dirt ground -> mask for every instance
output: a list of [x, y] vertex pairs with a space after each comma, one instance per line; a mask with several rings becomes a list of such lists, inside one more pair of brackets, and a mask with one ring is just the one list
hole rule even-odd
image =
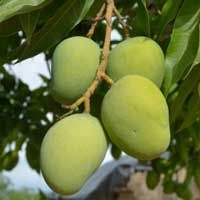
[[[163, 189], [161, 183], [153, 190], [148, 189], [148, 188], [145, 183], [146, 175], [146, 173], [137, 172], [132, 175], [128, 183], [126, 188], [122, 189], [118, 198], [116, 199], [119, 200], [181, 200], [175, 194], [169, 195], [163, 193]], [[194, 182], [191, 185], [193, 195], [193, 199], [196, 200], [194, 199], [200, 198], [200, 192]], [[183, 169], [179, 174], [179, 180], [181, 181], [183, 180], [185, 175], [185, 171]]]

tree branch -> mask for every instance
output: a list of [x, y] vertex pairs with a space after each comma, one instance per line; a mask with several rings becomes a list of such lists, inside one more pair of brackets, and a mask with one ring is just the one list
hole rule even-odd
[[95, 28], [97, 24], [98, 19], [101, 18], [102, 14], [106, 7], [106, 11], [105, 18], [107, 24], [106, 27], [106, 32], [105, 36], [103, 49], [100, 61], [99, 67], [98, 67], [95, 79], [87, 90], [84, 95], [77, 100], [71, 105], [68, 105], [64, 107], [71, 110], [74, 110], [80, 105], [83, 103], [85, 108], [84, 112], [90, 112], [90, 99], [91, 97], [94, 93], [101, 81], [103, 80], [110, 84], [113, 84], [113, 80], [105, 73], [108, 60], [108, 57], [110, 49], [110, 45], [112, 28], [112, 18], [115, 6], [114, 5], [114, 0], [107, 0], [107, 4], [106, 5], [104, 4], [97, 15], [95, 19], [95, 21], [92, 25], [87, 35], [89, 36], [87, 37], [92, 37]]
[[99, 12], [97, 14], [94, 20], [93, 21], [93, 22], [90, 29], [89, 30], [87, 34], [88, 39], [89, 38], [92, 38], [93, 35], [96, 27], [98, 23], [98, 21], [102, 19], [104, 11], [105, 11], [106, 5], [105, 3], [104, 3], [101, 8]]

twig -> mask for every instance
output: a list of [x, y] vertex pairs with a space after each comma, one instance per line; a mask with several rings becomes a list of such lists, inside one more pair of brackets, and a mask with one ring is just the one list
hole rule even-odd
[[[110, 48], [110, 44], [112, 28], [112, 17], [114, 9], [114, 0], [107, 0], [106, 10], [105, 19], [107, 24], [106, 28], [106, 32], [104, 42], [104, 44], [99, 66], [97, 70], [96, 77], [92, 84], [91, 85], [87, 90], [83, 96], [81, 97], [71, 105], [64, 107], [74, 111], [80, 104], [84, 103], [85, 110], [83, 111], [86, 112], [90, 112], [90, 99], [91, 97], [94, 93], [100, 82], [103, 80], [112, 85], [113, 81], [110, 77], [105, 74], [106, 67], [107, 65], [109, 52]], [[99, 13], [98, 18], [102, 12], [103, 8], [102, 8]], [[88, 31], [92, 33], [94, 28], [91, 28], [92, 31]]]
[[88, 39], [89, 38], [92, 38], [93, 35], [96, 27], [98, 23], [98, 21], [103, 19], [104, 18], [103, 15], [104, 12], [106, 7], [106, 4], [104, 3], [101, 8], [99, 12], [97, 14], [94, 20], [93, 21], [92, 25], [87, 34]]
[[115, 6], [114, 7], [114, 12], [119, 21], [119, 22], [122, 26], [123, 28], [125, 37], [128, 38], [129, 36], [129, 26], [125, 23], [127, 22], [124, 22], [123, 18]]

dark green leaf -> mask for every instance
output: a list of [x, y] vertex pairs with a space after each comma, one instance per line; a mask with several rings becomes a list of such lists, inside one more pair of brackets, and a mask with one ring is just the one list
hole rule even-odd
[[46, 1], [47, 0], [1, 0], [0, 3], [0, 22], [4, 21], [9, 18], [18, 14], [25, 13], [25, 12], [29, 12], [35, 9], [40, 5]]
[[[199, 41], [199, 46], [197, 54], [193, 64], [193, 66], [200, 63], [200, 38]], [[199, 27], [199, 39], [200, 37], [200, 25]]]
[[32, 36], [33, 32], [34, 32], [39, 19], [40, 13], [39, 11], [36, 11], [32, 12], [25, 14], [19, 16], [21, 25], [24, 32], [25, 32], [27, 41], [29, 43], [30, 40]]
[[112, 143], [111, 149], [111, 153], [114, 159], [115, 158], [117, 160], [121, 157], [121, 153], [122, 153], [120, 149], [113, 144]]
[[[136, 1], [138, 4], [138, 8], [136, 12], [136, 17], [134, 21], [134, 23], [136, 23], [138, 28], [140, 28], [143, 33], [144, 35], [145, 33], [145, 35], [150, 37], [150, 22], [148, 10], [146, 4], [146, 0], [136, 0]], [[133, 27], [133, 31], [134, 29], [136, 27]], [[135, 26], [135, 25], [136, 24], [132, 25]]]
[[1, 160], [1, 165], [0, 163], [1, 168], [9, 171], [11, 170], [17, 165], [18, 161], [18, 153], [15, 151], [10, 151], [4, 155], [0, 160]]
[[182, 111], [183, 105], [184, 103], [189, 94], [193, 91], [199, 82], [200, 78], [200, 64], [199, 64], [195, 66], [188, 76], [182, 83], [180, 86], [179, 92], [178, 95], [174, 101], [171, 106], [171, 110], [172, 116], [171, 114], [172, 121], [176, 121], [175, 120], [180, 113], [181, 109]]
[[189, 186], [185, 186], [184, 184], [179, 184], [178, 186], [177, 184], [176, 190], [175, 190], [179, 197], [180, 197], [186, 200], [191, 200], [192, 198], [192, 194], [190, 190]]
[[21, 28], [18, 18], [12, 18], [9, 20], [5, 21], [1, 23], [0, 24], [0, 37], [4, 36], [2, 37], [9, 36], [15, 34], [19, 31], [20, 31]]
[[176, 183], [167, 177], [165, 176], [163, 183], [164, 191], [165, 193], [170, 194], [174, 192], [176, 188]]
[[188, 103], [188, 110], [185, 115], [184, 118], [183, 122], [182, 122], [181, 126], [178, 131], [180, 131], [190, 126], [196, 121], [198, 116], [199, 116], [200, 112], [200, 98], [197, 91], [195, 91], [193, 95], [190, 99]]
[[148, 188], [152, 190], [156, 188], [155, 187], [159, 184], [160, 180], [160, 175], [156, 172], [153, 170], [151, 172], [150, 170], [147, 174], [146, 181], [146, 185], [147, 183]]
[[47, 196], [41, 191], [40, 192], [40, 196], [39, 200], [49, 200]]
[[199, 189], [200, 189], [200, 172], [199, 163], [198, 163], [195, 168], [194, 171], [194, 178], [195, 182]]
[[39, 145], [35, 143], [34, 144], [32, 140], [31, 142], [28, 142], [26, 150], [26, 154], [27, 160], [29, 164], [31, 167], [32, 168], [38, 172], [40, 171], [40, 160], [39, 162], [40, 150]]
[[[26, 42], [23, 46], [23, 51], [22, 55], [20, 56], [20, 60], [22, 60], [33, 56], [36, 55], [41, 52], [45, 51], [55, 45], [67, 35], [85, 16], [88, 11], [94, 0], [69, 0], [57, 10], [53, 17], [49, 19], [44, 27], [37, 33], [33, 35], [31, 40], [29, 44]], [[21, 48], [20, 48], [19, 47], [19, 51], [21, 54], [22, 50]]]
[[183, 0], [175, 0], [177, 1], [171, 0], [167, 0], [164, 5], [161, 12], [161, 16], [159, 17], [159, 21], [157, 27], [157, 35], [156, 37], [158, 41], [160, 37], [162, 35], [166, 28], [169, 22], [170, 22], [176, 17], [177, 13], [178, 10]]
[[183, 76], [189, 69], [190, 66], [193, 62], [197, 53], [199, 42], [199, 32], [200, 10], [200, 1], [192, 0], [185, 0], [182, 6], [176, 19], [171, 38], [167, 51], [165, 64], [166, 66], [166, 74], [164, 84], [164, 93], [167, 95], [170, 88], [172, 84], [180, 80]]

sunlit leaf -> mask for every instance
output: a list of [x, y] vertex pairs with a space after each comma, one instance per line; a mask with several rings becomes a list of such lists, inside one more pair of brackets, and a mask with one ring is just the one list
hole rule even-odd
[[46, 1], [48, 0], [1, 0], [0, 3], [0, 22], [1, 22], [15, 15], [31, 11], [35, 9], [40, 5]]
[[14, 50], [14, 55], [11, 55], [11, 60], [14, 59], [19, 58], [20, 61], [38, 54], [39, 53], [47, 50], [58, 43], [60, 41], [82, 20], [87, 13], [94, 0], [75, 0], [73, 1], [69, 0], [59, 8], [55, 13], [53, 17], [49, 19], [42, 29], [40, 31], [33, 35], [29, 43], [27, 42], [25, 43], [15, 51]]
[[165, 64], [166, 66], [166, 74], [164, 84], [164, 91], [166, 95], [167, 95], [170, 88], [173, 83], [179, 81], [188, 70], [190, 66], [193, 62], [196, 56], [198, 50], [199, 40], [199, 32], [200, 10], [200, 1], [192, 0], [185, 0], [182, 6], [176, 19], [171, 38], [167, 51]]

